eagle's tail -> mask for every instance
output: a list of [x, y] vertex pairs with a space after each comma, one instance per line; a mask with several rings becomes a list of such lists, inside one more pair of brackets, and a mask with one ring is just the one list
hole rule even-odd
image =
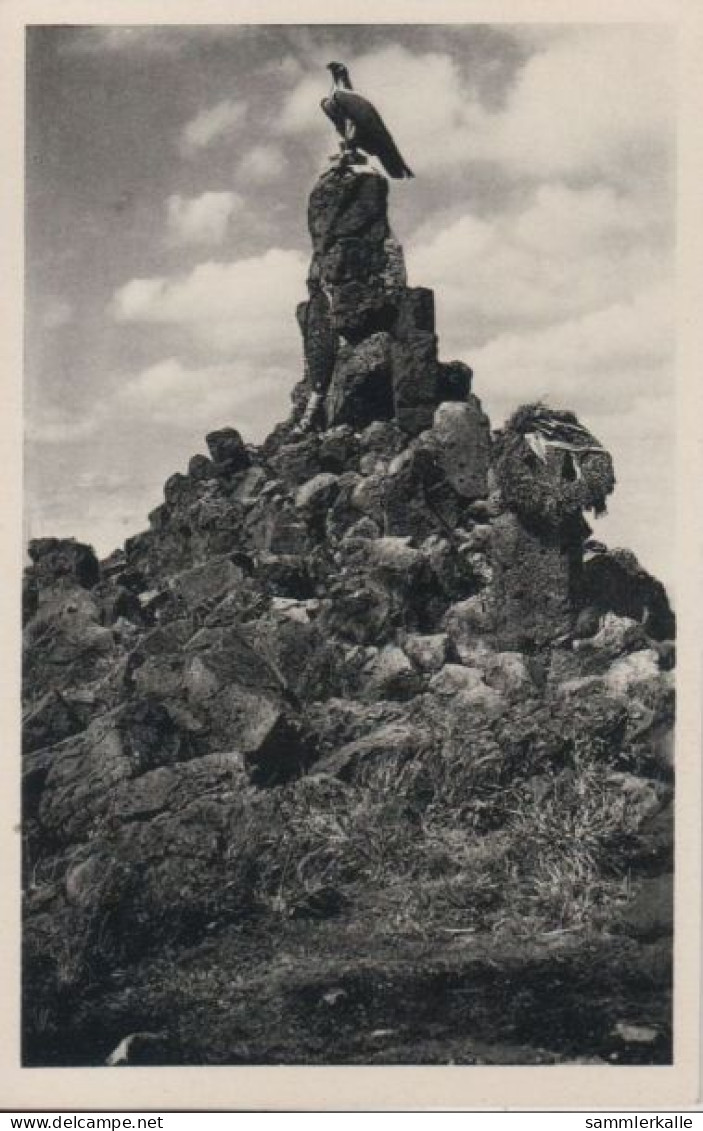
[[395, 152], [385, 152], [382, 158], [382, 163], [387, 172], [391, 177], [396, 179], [413, 178], [414, 174], [404, 161], [399, 152], [396, 149]]

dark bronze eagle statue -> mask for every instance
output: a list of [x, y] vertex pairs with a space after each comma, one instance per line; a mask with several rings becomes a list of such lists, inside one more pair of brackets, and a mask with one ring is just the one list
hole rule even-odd
[[332, 62], [327, 65], [333, 76], [333, 87], [329, 97], [322, 100], [321, 107], [343, 139], [342, 143], [343, 159], [351, 163], [358, 149], [378, 159], [389, 176], [397, 179], [414, 177], [413, 173], [406, 164], [379, 113], [369, 101], [353, 90], [348, 70], [342, 63]]

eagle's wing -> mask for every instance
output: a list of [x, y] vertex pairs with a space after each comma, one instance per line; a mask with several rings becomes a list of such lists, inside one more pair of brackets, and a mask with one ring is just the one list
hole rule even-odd
[[343, 112], [355, 125], [355, 141], [357, 145], [371, 155], [377, 156], [390, 176], [396, 178], [412, 177], [414, 175], [403, 159], [392, 137], [376, 109], [367, 99], [353, 91], [337, 90], [332, 99]]
[[322, 109], [326, 116], [331, 120], [339, 134], [344, 138], [344, 130], [345, 116], [343, 111], [340, 107], [336, 105], [335, 99], [325, 97], [320, 104]]

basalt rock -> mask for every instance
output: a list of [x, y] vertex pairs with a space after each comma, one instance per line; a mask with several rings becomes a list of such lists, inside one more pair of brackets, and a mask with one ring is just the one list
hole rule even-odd
[[394, 405], [392, 377], [392, 340], [388, 332], [378, 332], [370, 335], [356, 347], [348, 346], [342, 347], [337, 358], [327, 399], [327, 421], [330, 426], [348, 424], [360, 431], [374, 420], [391, 420], [394, 414]]
[[348, 470], [357, 470], [360, 448], [360, 439], [352, 427], [348, 425], [341, 425], [329, 429], [322, 435], [319, 450], [319, 457], [320, 465], [323, 471], [341, 474]]
[[439, 403], [449, 401], [464, 401], [468, 399], [472, 387], [473, 371], [464, 362], [454, 361], [449, 363], [440, 363], [439, 367], [437, 391]]
[[22, 720], [23, 738], [23, 748], [26, 753], [55, 745], [83, 730], [86, 725], [86, 713], [82, 702], [55, 690], [50, 690], [25, 713]]
[[578, 548], [565, 547], [557, 535], [538, 534], [523, 525], [517, 515], [506, 513], [493, 523], [493, 547], [492, 560], [495, 571], [494, 600], [496, 633], [502, 647], [530, 652], [542, 647], [570, 629], [573, 618], [573, 575], [579, 564]]
[[98, 582], [100, 574], [98, 560], [92, 547], [72, 539], [40, 538], [29, 541], [28, 554], [32, 563], [31, 575], [41, 587], [61, 579], [68, 579], [89, 590]]
[[426, 288], [408, 287], [402, 249], [390, 230], [387, 211], [387, 181], [376, 172], [337, 167], [322, 175], [311, 194], [308, 213], [313, 256], [308, 277], [309, 300], [298, 307], [308, 390], [326, 396], [322, 422], [328, 427], [346, 423], [360, 430], [372, 421], [395, 419], [406, 434], [415, 435], [431, 424], [433, 411], [441, 398], [456, 399], [469, 391], [465, 376], [453, 367], [439, 368], [435, 331], [434, 294]]
[[487, 417], [482, 411], [477, 397], [467, 395], [468, 399], [464, 403], [448, 402], [441, 405], [434, 414], [433, 437], [437, 446], [438, 460], [451, 487], [460, 495], [471, 500], [484, 497], [487, 493], [487, 477], [491, 454], [490, 425]]
[[585, 606], [594, 608], [602, 612], [610, 610], [619, 615], [633, 618], [643, 625], [649, 636], [656, 640], [669, 640], [675, 636], [675, 618], [665, 590], [662, 584], [645, 570], [631, 551], [616, 549], [589, 555], [584, 564], [580, 579], [579, 599]]
[[556, 531], [590, 509], [598, 516], [605, 512], [607, 498], [614, 490], [615, 480], [612, 458], [595, 437], [583, 427], [572, 412], [550, 409], [540, 403], [522, 406], [511, 417], [499, 436], [494, 459], [496, 476], [504, 502], [524, 523]]
[[190, 753], [188, 737], [180, 733], [162, 706], [146, 701], [139, 701], [125, 705], [95, 721], [82, 735], [61, 745], [52, 758], [39, 808], [39, 818], [42, 826], [52, 838], [68, 844], [83, 841], [108, 811], [113, 790], [119, 783], [138, 776], [159, 766], [174, 763], [188, 757]]
[[239, 432], [231, 428], [226, 428], [211, 433], [205, 438], [213, 463], [227, 469], [231, 473], [247, 468], [251, 462], [245, 445]]
[[64, 579], [39, 592], [36, 611], [26, 624], [23, 633], [23, 687], [25, 699], [31, 702], [48, 691], [79, 687], [107, 673], [120, 655], [120, 646], [114, 630], [102, 625], [99, 604], [87, 590]]

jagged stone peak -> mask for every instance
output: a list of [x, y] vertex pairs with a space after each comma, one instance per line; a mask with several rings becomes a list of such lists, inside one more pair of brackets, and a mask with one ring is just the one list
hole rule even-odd
[[378, 172], [341, 166], [323, 173], [314, 186], [309, 199], [308, 218], [313, 254], [308, 275], [308, 300], [299, 305], [297, 315], [303, 338], [305, 372], [296, 417], [304, 430], [347, 424], [359, 429], [376, 420], [395, 420], [411, 437], [431, 426], [435, 409], [445, 400], [465, 400], [471, 389], [471, 370], [457, 361], [444, 366], [439, 360], [433, 291], [408, 285], [403, 252], [388, 220], [388, 181]]

